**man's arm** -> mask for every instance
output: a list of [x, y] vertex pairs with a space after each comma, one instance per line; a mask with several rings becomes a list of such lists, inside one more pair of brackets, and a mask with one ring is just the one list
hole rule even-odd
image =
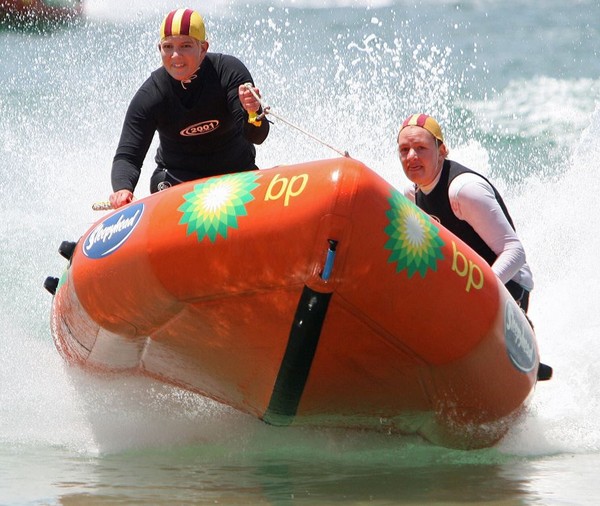
[[[236, 122], [242, 126], [244, 137], [250, 142], [254, 144], [260, 144], [267, 138], [269, 131], [269, 123], [266, 118], [259, 122], [249, 123], [249, 113], [244, 108], [240, 99], [240, 86], [250, 82], [254, 87], [254, 82], [250, 73], [244, 64], [238, 59], [229, 55], [223, 55], [220, 64], [224, 66], [221, 70], [222, 74], [222, 84], [226, 87], [228, 107]], [[258, 108], [258, 114], [263, 112]]]
[[156, 122], [150, 112], [150, 95], [142, 88], [136, 93], [129, 106], [124, 121], [119, 143], [113, 161], [111, 173], [111, 180], [113, 191], [126, 190], [133, 192], [138, 182], [142, 166], [157, 127]]
[[449, 197], [453, 211], [458, 218], [465, 221], [471, 225], [475, 231], [498, 257], [492, 266], [494, 272], [504, 284], [514, 277], [527, 260], [524, 248], [514, 229], [512, 228], [494, 195], [493, 189], [484, 179], [474, 174], [462, 174], [454, 179], [449, 188]]

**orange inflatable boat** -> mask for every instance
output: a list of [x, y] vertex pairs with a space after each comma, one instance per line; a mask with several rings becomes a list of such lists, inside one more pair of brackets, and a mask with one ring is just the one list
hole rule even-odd
[[436, 444], [461, 448], [485, 447], [497, 443], [524, 408], [536, 382], [539, 361], [535, 336], [526, 318], [483, 259], [460, 240], [431, 219], [368, 167], [349, 157], [213, 177], [183, 184], [134, 202], [99, 219], [65, 255], [70, 259], [66, 272], [55, 282], [51, 324], [55, 344], [66, 361], [92, 370], [146, 375], [217, 400], [275, 425], [374, 428], [421, 435]]

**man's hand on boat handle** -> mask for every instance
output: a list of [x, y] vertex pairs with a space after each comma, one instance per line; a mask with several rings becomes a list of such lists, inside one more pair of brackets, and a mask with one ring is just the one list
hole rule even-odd
[[124, 190], [119, 190], [111, 194], [109, 198], [109, 201], [113, 209], [119, 208], [129, 203], [134, 199], [133, 194], [130, 190], [122, 189]]

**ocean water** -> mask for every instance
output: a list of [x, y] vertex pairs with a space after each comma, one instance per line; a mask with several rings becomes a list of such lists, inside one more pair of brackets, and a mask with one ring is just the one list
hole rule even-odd
[[[415, 437], [347, 431], [272, 428], [216, 403], [145, 379], [91, 377], [65, 366], [52, 343], [49, 327], [51, 296], [41, 287], [46, 275], [58, 276], [65, 266], [56, 249], [62, 240], [75, 240], [99, 217], [90, 206], [110, 194], [110, 167], [128, 101], [146, 76], [161, 63], [155, 46], [161, 16], [179, 4], [156, 0], [87, 0], [85, 19], [72, 25], [31, 30], [4, 28], [0, 33], [0, 263], [0, 500], [2, 505], [155, 504], [240, 504], [597, 505], [600, 501], [600, 400], [597, 367], [600, 357], [600, 276], [593, 260], [600, 247], [600, 176], [597, 169], [600, 156], [600, 7], [596, 0], [284, 0], [188, 1], [205, 15], [212, 51], [235, 54], [247, 64], [272, 111], [298, 128], [274, 119], [270, 137], [257, 151], [261, 168], [337, 156], [327, 145], [351, 153], [398, 187], [405, 183], [395, 149], [396, 130], [404, 117], [416, 111], [430, 112], [443, 124], [452, 157], [489, 175], [503, 192], [527, 250], [536, 281], [530, 308], [543, 360], [554, 367], [555, 378], [537, 386], [527, 417], [494, 448], [467, 452], [435, 447]], [[147, 194], [153, 152], [151, 148], [137, 191], [139, 197]]]

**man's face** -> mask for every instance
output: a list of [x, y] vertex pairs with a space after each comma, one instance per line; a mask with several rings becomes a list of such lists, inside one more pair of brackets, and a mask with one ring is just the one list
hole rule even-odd
[[417, 126], [409, 126], [402, 129], [398, 137], [398, 151], [401, 163], [405, 174], [409, 180], [421, 186], [425, 186], [434, 181], [443, 165], [443, 144], [438, 145], [434, 136], [425, 129]]
[[198, 41], [192, 37], [183, 35], [184, 36], [170, 36], [166, 37], [160, 41], [159, 46], [163, 65], [169, 74], [175, 79], [181, 81], [189, 79], [196, 71], [202, 62], [208, 48], [208, 43]]

